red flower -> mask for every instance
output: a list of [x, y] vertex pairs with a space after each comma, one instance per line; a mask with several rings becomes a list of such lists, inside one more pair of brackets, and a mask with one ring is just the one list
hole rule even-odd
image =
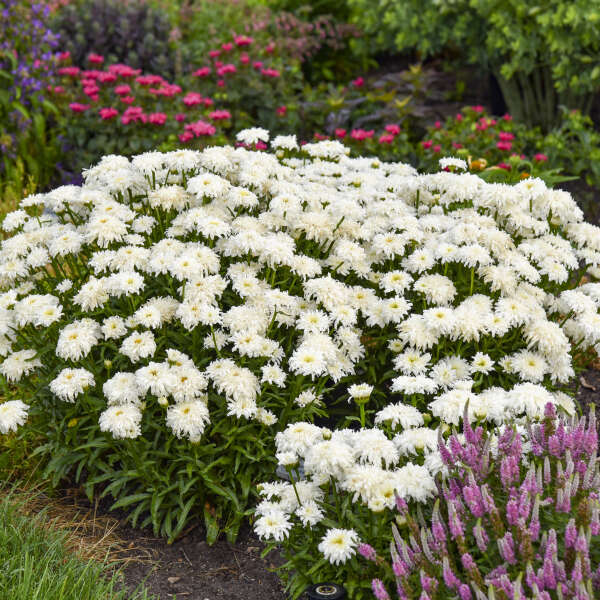
[[210, 52], [209, 50], [209, 55], [211, 58], [215, 58], [221, 54], [221, 51], [219, 50], [211, 50]]
[[262, 68], [264, 63], [261, 61], [254, 61], [252, 65], [254, 69], [259, 70]]
[[225, 80], [221, 79], [217, 81], [217, 85], [220, 87], [225, 87]]
[[497, 166], [498, 167], [502, 169], [510, 171], [511, 170], [511, 166], [508, 164], [504, 162], [500, 162], [502, 163], [498, 163]]
[[63, 61], [69, 59], [70, 57], [71, 56], [69, 51], [65, 51], [58, 54], [58, 57], [57, 57], [59, 61]]
[[359, 88], [363, 86], [364, 84], [364, 78], [362, 77], [358, 77], [351, 82], [353, 86]]
[[508, 141], [500, 141], [496, 143], [496, 147], [500, 150], [504, 151], [508, 151], [512, 148], [512, 143]]
[[234, 37], [234, 41], [235, 43], [238, 47], [247, 46], [253, 43], [253, 38], [243, 35], [235, 35]]
[[148, 115], [148, 121], [152, 124], [160, 125], [164, 125], [167, 119], [167, 115], [164, 113], [151, 113], [153, 114]]
[[132, 96], [124, 96], [120, 98], [122, 103], [128, 104], [132, 104], [135, 100], [136, 99]]
[[214, 105], [214, 101], [210, 98], [207, 97], [203, 99], [203, 102], [204, 106], [209, 107]]
[[217, 75], [220, 76], [231, 73], [235, 73], [237, 70], [236, 66], [233, 64], [224, 64], [224, 65], [218, 68], [217, 71]]
[[56, 94], [61, 94], [65, 92], [65, 88], [61, 86], [55, 86], [52, 91]]
[[185, 131], [191, 133], [195, 137], [206, 135], [207, 136], [212, 136], [216, 131], [215, 127], [209, 123], [200, 120], [185, 125]]
[[187, 116], [186, 114], [182, 113], [176, 113], [174, 117], [177, 122], [181, 122], [186, 120]]
[[533, 156], [534, 160], [538, 162], [546, 162], [548, 159], [547, 155], [546, 155], [542, 153], [538, 153]]
[[397, 135], [400, 133], [401, 129], [399, 125], [395, 124], [389, 124], [384, 127], [385, 131], [393, 135]]
[[433, 146], [433, 151], [434, 153], [438, 153], [441, 152], [441, 145], [437, 144]]
[[315, 132], [314, 135], [315, 139], [321, 141], [329, 139], [329, 136], [322, 134], [318, 132]]
[[87, 58], [88, 62], [92, 63], [93, 64], [102, 64], [104, 61], [104, 57], [98, 54], [94, 53], [90, 53]]
[[203, 98], [201, 94], [196, 92], [189, 92], [183, 99], [183, 103], [187, 106], [191, 107], [203, 103]]
[[461, 121], [463, 120], [463, 115], [460, 113], [458, 113], [455, 118], [456, 118], [456, 120], [460, 122]]
[[211, 71], [210, 67], [202, 67], [192, 73], [193, 76], [200, 77], [206, 77], [211, 74], [210, 73]]
[[145, 86], [150, 85], [156, 86], [157, 85], [169, 85], [161, 76], [157, 75], [153, 75], [144, 75], [137, 77], [135, 81], [141, 85]]
[[249, 64], [250, 60], [250, 58], [248, 54], [244, 52], [240, 56], [240, 63], [245, 64]]
[[104, 120], [112, 119], [113, 118], [119, 114], [118, 110], [115, 109], [111, 107], [109, 108], [101, 108], [99, 111], [100, 117]]
[[80, 113], [85, 111], [89, 109], [89, 105], [87, 105], [79, 103], [71, 103], [70, 102], [69, 107], [73, 112]]
[[505, 121], [511, 121], [513, 120], [511, 115], [507, 113], [502, 117]]
[[122, 77], [133, 77], [141, 74], [141, 69], [134, 69], [128, 65], [120, 64], [115, 64], [108, 67], [108, 71]]
[[337, 128], [336, 130], [335, 128], [335, 136], [339, 138], [343, 138], [345, 137], [347, 132], [345, 129], [341, 128]]
[[384, 134], [379, 137], [379, 143], [383, 144], [383, 143], [387, 144], [391, 144], [394, 140], [394, 135], [393, 135], [389, 133], [388, 134]]
[[464, 148], [463, 147], [463, 145], [461, 143], [457, 142], [452, 142], [452, 144], [453, 148], [458, 149]]
[[275, 44], [272, 42], [270, 42], [264, 49], [265, 53], [270, 54], [274, 52], [275, 48]]
[[147, 119], [146, 115], [144, 115], [142, 107], [135, 106], [137, 107], [130, 106], [130, 107], [126, 109], [121, 118], [121, 122], [124, 124], [128, 124], [130, 122], [135, 122], [140, 121], [146, 123]]
[[515, 136], [512, 133], [508, 132], [499, 132], [498, 136], [501, 141], [509, 141], [513, 140]]
[[194, 138], [194, 135], [190, 132], [186, 131], [186, 132], [179, 134], [179, 140], [184, 143], [189, 141]]
[[225, 110], [218, 110], [214, 111], [209, 114], [209, 118], [213, 120], [223, 120], [230, 119], [231, 115], [229, 111]]
[[351, 137], [359, 141], [373, 137], [374, 133], [374, 130], [355, 129], [351, 131]]
[[181, 93], [182, 89], [179, 85], [173, 84], [163, 83], [160, 88], [151, 88], [148, 90], [151, 94], [159, 96], [171, 97], [179, 93]]
[[223, 51], [227, 52], [233, 49], [233, 44], [229, 42], [228, 43], [224, 43], [220, 46], [223, 50]]
[[101, 72], [98, 77], [98, 81], [102, 82], [103, 83], [109, 83], [113, 82], [117, 80], [117, 76], [113, 73]]
[[265, 75], [266, 76], [275, 78], [280, 77], [280, 71], [276, 69], [271, 68], [261, 69], [261, 74]]
[[287, 112], [287, 106], [283, 105], [281, 106], [280, 106], [276, 109], [276, 113], [280, 116], [285, 116]]
[[433, 141], [431, 140], [425, 140], [427, 141], [422, 141], [421, 144], [424, 149], [428, 149], [432, 147], [433, 143]]
[[83, 91], [86, 96], [91, 97], [96, 96], [99, 91], [99, 87], [95, 85], [92, 86], [84, 87]]
[[78, 75], [80, 71], [79, 67], [74, 66], [70, 66], [66, 67], [63, 67], [57, 70], [59, 75], [72, 76], [76, 76]]
[[120, 84], [122, 85], [119, 85], [114, 88], [114, 92], [118, 95], [122, 96], [126, 96], [131, 92], [131, 88], [129, 85], [125, 84]]
[[481, 113], [484, 111], [484, 107], [480, 105], [476, 105], [471, 107], [472, 110], [477, 113]]
[[256, 149], [259, 150], [264, 150], [267, 148], [267, 144], [260, 140], [258, 140], [255, 144]]

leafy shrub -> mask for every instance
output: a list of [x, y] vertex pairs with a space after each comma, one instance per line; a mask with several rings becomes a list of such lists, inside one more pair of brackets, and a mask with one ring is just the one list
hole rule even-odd
[[573, 172], [566, 157], [553, 155], [550, 160], [548, 155], [543, 153], [547, 146], [539, 129], [529, 129], [522, 123], [518, 122], [509, 114], [495, 118], [487, 114], [481, 106], [466, 107], [457, 115], [446, 120], [444, 124], [438, 121], [428, 129], [427, 135], [418, 145], [418, 163], [420, 168], [429, 171], [435, 170], [440, 156], [454, 155], [468, 161], [470, 171], [492, 181], [513, 182], [531, 176], [542, 178], [549, 186], [571, 179]]
[[[295, 100], [303, 86], [303, 78], [298, 61], [280, 53], [273, 43], [262, 46], [251, 37], [246, 35], [236, 35], [231, 38], [225, 38], [218, 47], [213, 47], [198, 65], [194, 66], [192, 76], [197, 78], [197, 84], [230, 112], [232, 125], [235, 130], [260, 124], [268, 126], [274, 130], [279, 130], [283, 122], [288, 131], [293, 128], [292, 108]], [[287, 106], [291, 99], [292, 106]]]
[[560, 104], [588, 112], [594, 94], [600, 85], [600, 69], [594, 61], [600, 46], [596, 31], [600, 14], [600, 2], [596, 0], [551, 0], [541, 5], [529, 8], [520, 0], [463, 0], [441, 3], [434, 0], [397, 2], [348, 0], [354, 11], [355, 19], [367, 33], [374, 35], [379, 46], [415, 50], [423, 56], [430, 56], [446, 48], [458, 49], [468, 61], [490, 70], [496, 75], [511, 113], [515, 118], [530, 125], [539, 123], [547, 131], [558, 121]]
[[49, 441], [40, 451], [51, 459], [47, 470], [57, 480], [69, 474], [116, 498], [115, 507], [129, 507], [133, 523], [152, 524], [156, 532], [174, 539], [190, 520], [203, 515], [211, 541], [223, 527], [232, 538], [249, 509], [256, 484], [272, 476], [276, 433], [291, 424], [325, 416], [335, 421], [356, 415], [345, 399], [348, 385], [364, 383], [375, 387], [369, 403], [359, 416], [361, 424], [371, 423], [375, 413], [394, 403], [409, 402], [420, 412], [430, 411], [432, 423], [457, 422], [465, 397], [486, 420], [502, 419], [502, 409], [535, 416], [548, 401], [566, 402], [553, 394], [574, 376], [572, 360], [598, 341], [596, 284], [570, 290], [580, 278], [580, 262], [598, 264], [598, 228], [585, 223], [569, 194], [547, 189], [538, 179], [498, 188], [474, 176], [445, 173], [417, 177], [409, 166], [346, 156], [347, 149], [335, 141], [298, 147], [293, 137], [275, 138], [276, 155], [248, 150], [269, 140], [267, 131], [253, 128], [237, 135], [242, 146], [141, 154], [132, 160], [110, 155], [84, 173], [84, 187], [68, 186], [26, 199], [2, 224], [11, 235], [0, 249], [0, 283], [11, 290], [2, 295], [2, 374], [23, 400], [0, 404], [0, 428], [5, 432], [24, 422], [30, 406], [36, 426]]
[[92, 54], [103, 56], [110, 63], [124, 63], [147, 72], [157, 72], [171, 79], [176, 73], [176, 54], [169, 41], [171, 26], [169, 19], [163, 15], [161, 11], [153, 8], [143, 0], [79, 0], [59, 9], [52, 18], [52, 27], [61, 37], [64, 50], [70, 52], [74, 64], [82, 68], [88, 67], [88, 57]]
[[[593, 599], [600, 591], [600, 508], [597, 422], [594, 417], [569, 420], [557, 419], [553, 405], [548, 405], [542, 424], [525, 427], [506, 426], [501, 434], [490, 436], [480, 426], [474, 431], [467, 420], [463, 420], [464, 436], [453, 435], [439, 447], [447, 476], [441, 484], [429, 526], [410, 512], [405, 502], [398, 500], [398, 506], [407, 531], [402, 536], [393, 525], [392, 568], [387, 567], [387, 581], [395, 580], [398, 598], [422, 598], [421, 589], [430, 599], [456, 597], [463, 599], [496, 597], [501, 599], [532, 597], [547, 599], [564, 598]], [[390, 599], [382, 579], [374, 579], [373, 590], [378, 600]], [[375, 563], [380, 562], [373, 547], [364, 546], [361, 553]]]
[[3, 200], [21, 196], [26, 189], [32, 191], [49, 183], [58, 157], [59, 147], [52, 126], [57, 110], [45, 97], [46, 87], [51, 83], [54, 70], [59, 54], [56, 50], [59, 40], [43, 23], [49, 12], [41, 3], [1, 0], [0, 7], [2, 18], [0, 25], [0, 190]]

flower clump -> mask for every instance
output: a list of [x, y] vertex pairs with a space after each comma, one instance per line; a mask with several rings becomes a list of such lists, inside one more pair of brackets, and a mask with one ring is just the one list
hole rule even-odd
[[[523, 430], [508, 425], [498, 436], [488, 436], [480, 426], [475, 430], [464, 420], [464, 439], [454, 433], [447, 442], [439, 442], [448, 476], [442, 483], [429, 525], [422, 524], [410, 514], [404, 501], [398, 499], [398, 508], [407, 521], [408, 535], [402, 535], [394, 527], [393, 560], [392, 566], [398, 597], [427, 599], [457, 597], [461, 599], [564, 598], [591, 599], [597, 597], [600, 587], [600, 556], [598, 549], [600, 530], [600, 472], [598, 464], [598, 428], [593, 412], [590, 418], [558, 419], [553, 405], [548, 404], [544, 420]], [[390, 599], [382, 579], [372, 581], [374, 595], [380, 600]], [[365, 545], [361, 550], [362, 555], [374, 562], [378, 561], [377, 553]]]
[[[247, 503], [250, 485], [235, 475], [245, 467], [267, 470], [251, 449], [271, 457], [276, 434], [295, 422], [312, 422], [317, 415], [328, 415], [332, 400], [349, 390], [353, 401], [340, 414], [351, 419], [358, 403], [362, 427], [375, 420], [389, 433], [399, 425], [405, 430], [386, 459], [360, 451], [372, 442], [336, 432], [318, 443], [342, 446], [348, 463], [330, 464], [327, 452], [306, 461], [317, 477], [337, 476], [357, 461], [395, 470], [399, 455], [418, 442], [411, 428], [459, 422], [467, 399], [471, 416], [495, 424], [520, 415], [541, 418], [548, 402], [573, 412], [572, 399], [558, 389], [574, 375], [573, 358], [600, 342], [600, 283], [578, 286], [582, 265], [600, 264], [599, 228], [585, 223], [571, 196], [532, 178], [514, 186], [490, 184], [473, 175], [448, 172], [420, 176], [408, 165], [367, 158], [350, 159], [340, 141], [326, 141], [299, 147], [293, 135], [272, 139], [273, 153], [255, 151], [269, 142], [268, 131], [257, 128], [239, 134], [245, 146], [144, 153], [131, 159], [110, 155], [84, 173], [84, 185], [63, 187], [27, 198], [2, 223], [8, 235], [0, 247], [0, 320], [1, 373], [17, 390], [24, 405], [0, 412], [1, 431], [12, 430], [22, 423], [29, 405], [39, 418], [64, 418], [71, 432], [61, 443], [74, 443], [79, 426], [118, 455], [132, 450], [120, 440], [137, 437], [152, 449], [151, 434], [206, 452], [223, 462], [233, 455], [231, 470], [199, 476], [184, 490], [209, 489], [241, 512], [240, 496]], [[288, 444], [282, 451], [300, 458], [302, 447]], [[190, 509], [180, 505], [182, 527]], [[191, 478], [198, 464], [182, 471]]]

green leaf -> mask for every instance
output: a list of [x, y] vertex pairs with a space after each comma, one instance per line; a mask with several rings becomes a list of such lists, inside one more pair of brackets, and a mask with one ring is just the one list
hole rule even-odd
[[123, 497], [113, 504], [110, 508], [111, 511], [120, 508], [124, 508], [131, 505], [142, 501], [151, 497], [151, 494], [148, 492], [142, 492]]
[[219, 526], [218, 521], [215, 515], [213, 515], [211, 511], [214, 510], [207, 504], [205, 504], [204, 509], [204, 519], [206, 531], [206, 540], [209, 545], [213, 545], [217, 539], [219, 534]]

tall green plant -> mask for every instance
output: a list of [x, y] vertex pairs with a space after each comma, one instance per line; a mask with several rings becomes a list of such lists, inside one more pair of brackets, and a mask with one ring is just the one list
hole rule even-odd
[[430, 56], [446, 49], [455, 49], [469, 62], [490, 70], [497, 77], [512, 115], [530, 125], [537, 124], [548, 130], [558, 122], [560, 105], [588, 112], [593, 95], [600, 85], [600, 68], [595, 59], [600, 48], [597, 26], [600, 21], [600, 0], [550, 0], [528, 4], [520, 0], [460, 0], [443, 3], [433, 0], [408, 0], [399, 2], [348, 0], [354, 11], [354, 19], [373, 35], [376, 48], [414, 49], [423, 56]]
[[8, 66], [0, 71], [0, 147], [1, 151], [0, 164], [0, 212], [4, 212], [11, 206], [11, 201], [23, 196], [26, 192], [30, 193], [41, 187], [47, 186], [51, 180], [60, 154], [60, 147], [56, 132], [52, 129], [51, 124], [58, 111], [52, 103], [42, 97], [29, 96], [27, 106], [20, 88], [14, 84], [14, 75], [17, 65], [17, 58], [9, 53], [3, 53], [0, 57]]

